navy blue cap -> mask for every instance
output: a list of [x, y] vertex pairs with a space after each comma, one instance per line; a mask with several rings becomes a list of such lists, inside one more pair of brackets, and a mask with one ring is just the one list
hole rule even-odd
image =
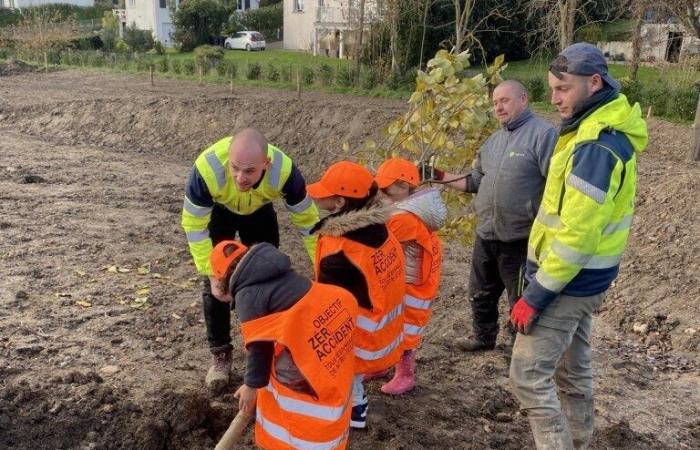
[[615, 89], [620, 89], [620, 83], [611, 76], [608, 72], [607, 62], [601, 50], [589, 43], [577, 43], [569, 46], [559, 53], [550, 66], [549, 71], [560, 79], [563, 73], [574, 75], [587, 76], [599, 74], [604, 82]]

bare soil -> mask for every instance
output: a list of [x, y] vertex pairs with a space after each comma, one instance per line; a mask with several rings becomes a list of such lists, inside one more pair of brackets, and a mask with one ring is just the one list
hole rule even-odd
[[[153, 88], [146, 78], [67, 71], [35, 73], [0, 67], [0, 342], [0, 449], [211, 449], [237, 409], [231, 394], [241, 381], [242, 357], [240, 338], [233, 333], [237, 353], [232, 384], [225, 395], [209, 396], [202, 383], [209, 361], [200, 302], [200, 286], [179, 224], [184, 185], [195, 155], [208, 144], [242, 126], [255, 126], [291, 155], [308, 178], [315, 178], [327, 163], [339, 158], [342, 141], [355, 145], [379, 134], [381, 126], [404, 110], [402, 102], [322, 94], [246, 89], [229, 96], [227, 87], [158, 80]], [[686, 159], [692, 133], [689, 127], [650, 120], [652, 143], [639, 162], [639, 207], [631, 242], [619, 277], [595, 326], [594, 363], [596, 372], [597, 418], [593, 449], [700, 449], [700, 380], [697, 369], [700, 346], [699, 219], [700, 167]], [[518, 449], [534, 447], [528, 427], [508, 384], [508, 363], [499, 350], [468, 356], [450, 348], [452, 339], [469, 333], [470, 314], [466, 283], [471, 249], [447, 245], [441, 294], [418, 361], [418, 388], [401, 399], [379, 394], [380, 381], [370, 383], [370, 429], [351, 434], [351, 448], [421, 449]], [[291, 254], [301, 272], [310, 274], [298, 235], [281, 209], [282, 249]], [[250, 432], [246, 448], [253, 448]]]

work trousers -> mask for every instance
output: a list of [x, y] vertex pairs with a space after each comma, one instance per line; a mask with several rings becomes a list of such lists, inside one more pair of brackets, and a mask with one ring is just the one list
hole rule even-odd
[[507, 292], [509, 304], [509, 312], [521, 294], [521, 271], [526, 261], [527, 251], [527, 239], [508, 242], [493, 240], [484, 240], [477, 235], [474, 245], [471, 270], [469, 280], [469, 296], [472, 309], [473, 327], [473, 332], [476, 338], [486, 343], [495, 343], [499, 328], [498, 320], [499, 316], [498, 301], [505, 288]]
[[[590, 297], [575, 297], [560, 295], [549, 305], [543, 311], [528, 335], [518, 333], [515, 342], [511, 358], [510, 377], [514, 392], [523, 409], [527, 410], [528, 417], [548, 419], [562, 416], [562, 410], [559, 396], [566, 396], [576, 400], [593, 401], [593, 380], [591, 362], [591, 337], [592, 315], [601, 305], [605, 296], [604, 292]], [[566, 403], [566, 397], [560, 400]]]
[[[277, 247], [279, 246], [279, 231], [276, 213], [272, 204], [268, 203], [250, 215], [238, 215], [219, 205], [214, 206], [209, 227], [210, 236], [214, 245], [221, 241], [235, 239], [237, 234], [243, 244], [249, 246], [256, 243], [267, 242]], [[212, 294], [209, 280], [207, 276], [203, 281], [203, 308], [209, 347], [212, 353], [231, 350], [230, 322], [231, 318], [231, 305], [217, 300]]]

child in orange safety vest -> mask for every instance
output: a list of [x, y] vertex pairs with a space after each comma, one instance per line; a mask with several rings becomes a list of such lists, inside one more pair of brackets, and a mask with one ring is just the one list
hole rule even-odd
[[438, 190], [433, 188], [417, 190], [420, 180], [418, 170], [412, 162], [399, 158], [393, 158], [385, 161], [378, 169], [375, 178], [383, 201], [393, 205], [394, 209], [387, 223], [388, 228], [401, 243], [404, 252], [406, 265], [406, 291], [403, 308], [404, 322], [404, 350], [400, 361], [396, 366], [393, 378], [381, 387], [381, 393], [399, 395], [414, 389], [415, 384], [415, 355], [425, 329], [432, 315], [432, 304], [437, 295], [440, 279], [442, 256], [442, 245], [436, 231], [443, 226], [446, 218], [446, 207]]
[[388, 369], [398, 362], [402, 353], [403, 327], [402, 313], [405, 288], [404, 257], [400, 244], [387, 228], [388, 210], [378, 204], [375, 198], [378, 189], [371, 173], [360, 165], [345, 160], [329, 167], [318, 182], [307, 186], [307, 191], [321, 209], [328, 211], [330, 215], [321, 220], [311, 232], [319, 236], [316, 250], [315, 263], [316, 281], [344, 287], [356, 297], [359, 307], [355, 339], [355, 378], [353, 382], [353, 407], [351, 421], [351, 428], [366, 428], [368, 402], [362, 382], [364, 374]]
[[235, 310], [241, 324], [241, 333], [247, 350], [244, 383], [234, 395], [239, 401], [239, 409], [248, 414], [256, 413], [255, 444], [265, 449], [345, 449], [347, 445], [351, 406], [351, 388], [354, 376], [353, 340], [357, 317], [357, 302], [350, 293], [336, 286], [313, 282], [291, 270], [290, 258], [271, 244], [261, 243], [248, 248], [239, 242], [228, 240], [216, 245], [210, 257], [213, 272], [234, 300]]

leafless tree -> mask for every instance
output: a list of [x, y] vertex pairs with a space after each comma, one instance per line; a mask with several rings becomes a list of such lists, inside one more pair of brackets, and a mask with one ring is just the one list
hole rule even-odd
[[[626, 2], [617, 0], [524, 0], [521, 5], [528, 12], [528, 19], [534, 23], [528, 37], [531, 42], [537, 42], [537, 50], [546, 51], [555, 48], [562, 50], [573, 43], [576, 31], [584, 26], [598, 22], [611, 22], [620, 18], [625, 14], [628, 6]], [[595, 9], [598, 14], [598, 19], [593, 19], [586, 11]], [[601, 17], [600, 11], [606, 12]]]
[[675, 17], [676, 16], [681, 22], [687, 30], [695, 35], [695, 37], [700, 38], [700, 0], [662, 0], [662, 1]]

